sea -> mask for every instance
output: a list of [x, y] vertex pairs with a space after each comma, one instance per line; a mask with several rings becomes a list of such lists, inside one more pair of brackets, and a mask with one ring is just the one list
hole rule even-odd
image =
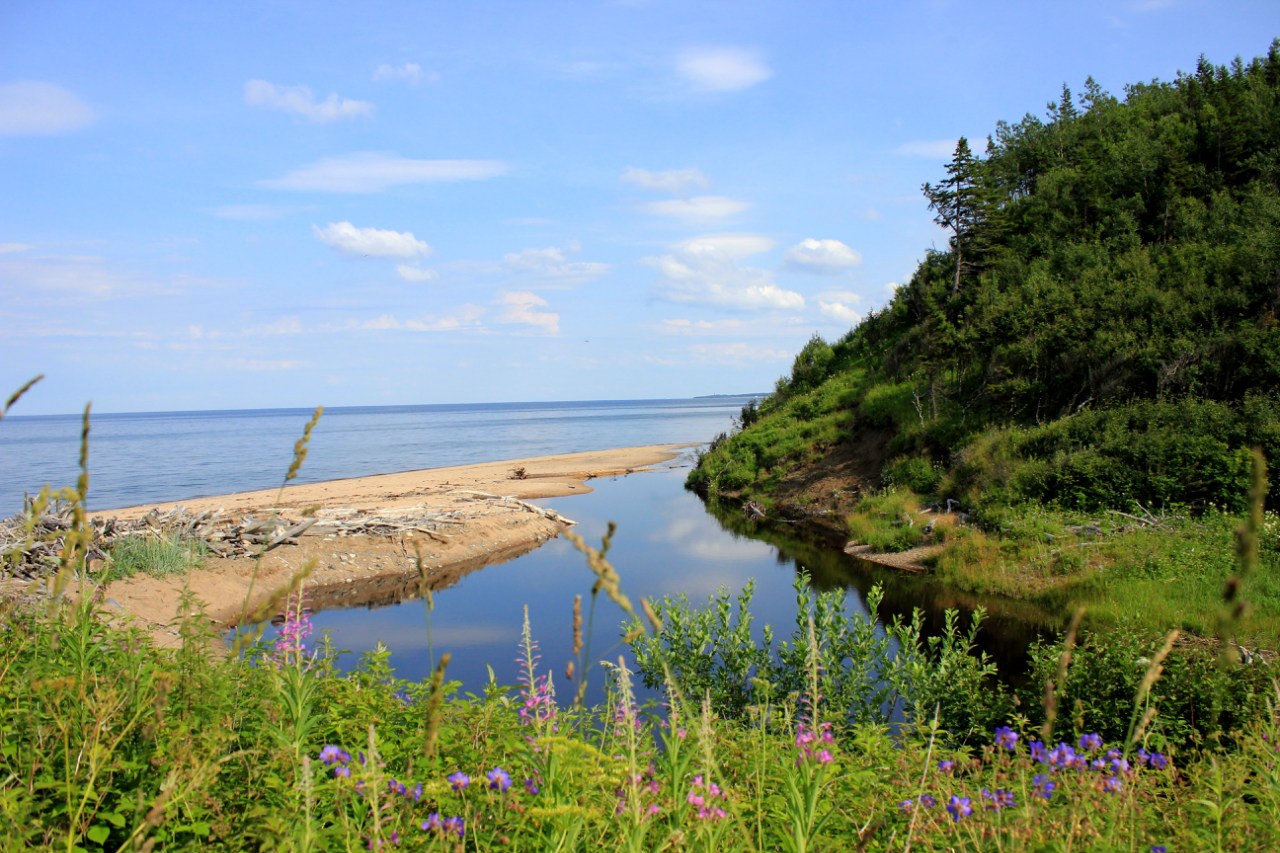
[[[564, 453], [666, 443], [706, 443], [729, 428], [744, 404], [760, 394], [680, 399], [504, 403], [326, 408], [313, 432], [297, 482], [311, 482]], [[308, 409], [260, 409], [252, 410], [93, 414], [88, 439], [90, 482], [87, 507], [93, 511], [275, 487], [281, 484], [293, 458], [294, 446], [314, 411]], [[44, 486], [74, 486], [78, 475], [82, 424], [81, 415], [9, 416], [0, 422], [0, 518], [21, 511], [24, 495], [35, 495]]]

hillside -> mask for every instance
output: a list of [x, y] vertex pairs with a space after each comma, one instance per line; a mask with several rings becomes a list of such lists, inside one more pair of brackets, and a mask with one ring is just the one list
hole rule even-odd
[[[940, 180], [923, 187], [937, 221], [952, 234], [948, 248], [929, 253], [889, 304], [833, 343], [812, 339], [770, 397], [742, 411], [740, 430], [716, 442], [689, 477], [689, 486], [705, 496], [752, 499], [775, 513], [803, 515], [890, 550], [919, 543], [923, 535], [912, 514], [949, 498], [965, 509], [976, 534], [1017, 534], [1036, 513], [1035, 537], [1056, 541], [1112, 510], [1157, 520], [1244, 508], [1251, 479], [1251, 447], [1280, 458], [1280, 39], [1262, 57], [1220, 68], [1203, 60], [1173, 81], [1130, 85], [1119, 99], [1089, 80], [1078, 97], [1065, 87], [1046, 115], [998, 125], [980, 157], [963, 138]], [[1089, 563], [1079, 553], [1058, 574], [1076, 584]], [[1266, 502], [1280, 506], [1280, 477], [1274, 477]]]

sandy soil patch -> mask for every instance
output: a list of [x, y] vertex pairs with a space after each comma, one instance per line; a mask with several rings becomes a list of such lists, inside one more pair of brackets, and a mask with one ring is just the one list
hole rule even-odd
[[[589, 479], [653, 469], [677, 458], [689, 445], [656, 445], [442, 468], [290, 486], [286, 488], [103, 511], [98, 517], [141, 518], [155, 508], [163, 511], [180, 505], [193, 512], [216, 510], [233, 518], [279, 516], [296, 520], [311, 512], [321, 520], [296, 540], [267, 552], [261, 559], [211, 557], [182, 579], [159, 579], [141, 575], [111, 583], [103, 593], [106, 604], [150, 631], [161, 643], [176, 643], [179, 602], [185, 587], [190, 589], [219, 628], [232, 627], [257, 610], [273, 616], [279, 599], [297, 574], [306, 570], [307, 603], [313, 610], [399, 600], [419, 594], [422, 587], [439, 591], [475, 569], [522, 554], [557, 536], [571, 522], [523, 501], [589, 493]], [[333, 525], [367, 519], [387, 519], [403, 529], [387, 536], [343, 535]]]

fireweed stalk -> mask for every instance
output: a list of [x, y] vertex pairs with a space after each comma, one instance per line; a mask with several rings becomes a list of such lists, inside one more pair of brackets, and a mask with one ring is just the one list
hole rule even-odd
[[796, 756], [785, 777], [783, 795], [786, 816], [792, 831], [783, 839], [787, 849], [799, 853], [807, 853], [830, 812], [820, 816], [824, 791], [832, 781], [835, 743], [831, 723], [820, 720], [820, 702], [821, 668], [814, 621], [811, 616], [808, 621], [808, 645], [806, 659], [807, 690], [801, 701], [800, 713], [797, 718], [795, 740]]

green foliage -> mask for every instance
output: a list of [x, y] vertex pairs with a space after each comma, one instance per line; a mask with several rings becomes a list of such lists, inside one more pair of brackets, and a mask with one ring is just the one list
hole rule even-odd
[[847, 531], [852, 542], [869, 546], [875, 552], [893, 552], [904, 551], [922, 544], [925, 536], [923, 519], [918, 518], [920, 508], [917, 498], [909, 491], [898, 488], [891, 488], [862, 499], [846, 520]]
[[181, 575], [199, 564], [207, 550], [200, 542], [175, 536], [162, 536], [138, 534], [121, 537], [114, 541], [110, 549], [110, 574], [113, 579], [127, 578], [139, 572], [160, 578]]

